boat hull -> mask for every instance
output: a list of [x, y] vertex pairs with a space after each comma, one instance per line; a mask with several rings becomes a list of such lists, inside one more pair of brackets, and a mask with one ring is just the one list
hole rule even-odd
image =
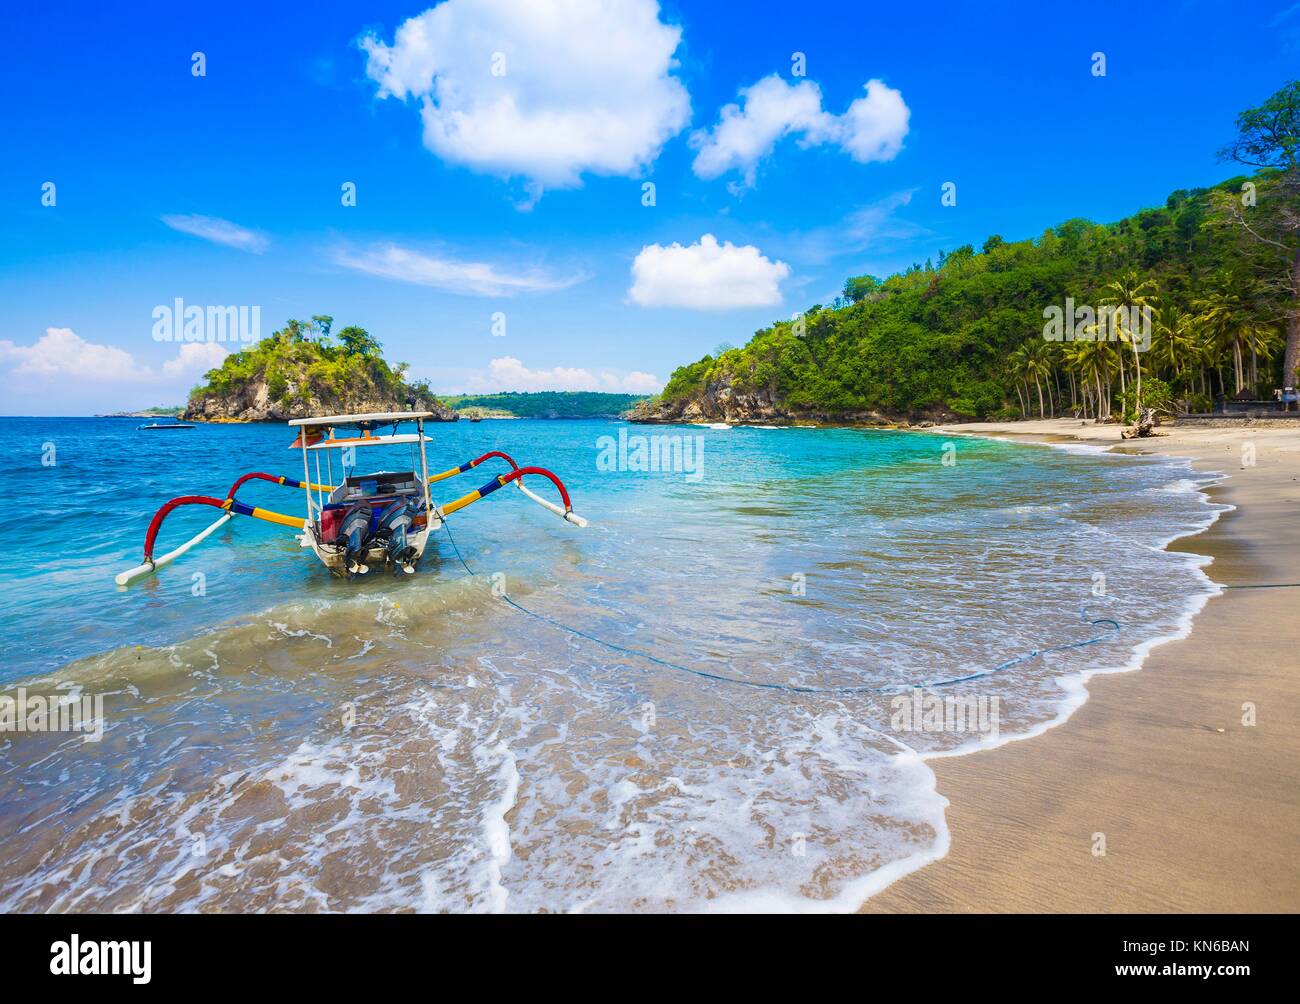
[[[310, 527], [306, 527], [298, 539], [303, 548], [312, 549], [321, 562], [335, 574], [347, 576], [344, 551], [334, 546], [319, 543], [314, 532]], [[434, 518], [426, 529], [408, 533], [408, 543], [415, 548], [417, 563], [422, 557], [432, 532], [439, 530], [442, 525], [442, 521]], [[385, 571], [387, 562], [387, 549], [381, 541], [366, 550], [365, 561], [370, 573]]]

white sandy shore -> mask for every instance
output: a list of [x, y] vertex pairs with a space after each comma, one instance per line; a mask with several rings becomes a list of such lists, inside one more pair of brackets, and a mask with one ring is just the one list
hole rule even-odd
[[[1120, 429], [1065, 419], [1015, 423], [983, 423], [946, 427], [940, 432], [1061, 441], [1065, 438], [1192, 459], [1197, 469], [1228, 475], [1211, 496], [1236, 507], [1206, 532], [1171, 545], [1215, 558], [1207, 573], [1229, 589], [1206, 604], [1187, 638], [1155, 648], [1139, 672], [1098, 676], [1088, 683], [1090, 698], [1066, 723], [1037, 738], [933, 764], [940, 792], [949, 798], [950, 851], [945, 858], [898, 881], [868, 901], [865, 912], [1126, 911], [1300, 911], [1300, 869], [1294, 864], [1300, 826], [1300, 588], [1240, 588], [1268, 584], [1300, 583], [1300, 428], [1164, 428], [1160, 438], [1120, 443]], [[1254, 708], [1255, 725], [1244, 724], [1246, 704]], [[1093, 851], [1104, 833], [1105, 856]]]

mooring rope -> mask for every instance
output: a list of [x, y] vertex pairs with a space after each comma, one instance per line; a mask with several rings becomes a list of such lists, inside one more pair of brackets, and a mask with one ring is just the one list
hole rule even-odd
[[[1105, 634], [1080, 641], [1032, 650], [989, 669], [953, 678], [906, 684], [822, 687], [755, 681], [708, 671], [676, 663], [646, 652], [614, 643], [533, 610], [503, 592], [496, 595], [511, 607], [539, 621], [615, 652], [636, 657], [669, 669], [708, 680], [756, 689], [808, 695], [846, 695], [858, 693], [887, 693], [922, 688], [937, 688], [984, 678], [1053, 653], [1085, 648], [1115, 637], [1121, 630], [1120, 623], [1110, 618], [1087, 619], [1086, 607], [1080, 609], [1080, 620], [1094, 626], [1107, 625], [1112, 629]], [[460, 551], [447, 523], [444, 519], [443, 525], [457, 558], [470, 578], [481, 577], [469, 565]]]

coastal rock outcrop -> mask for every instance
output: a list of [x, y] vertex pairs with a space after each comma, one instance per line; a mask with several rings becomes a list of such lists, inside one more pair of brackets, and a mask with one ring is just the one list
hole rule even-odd
[[185, 420], [217, 422], [283, 421], [327, 414], [353, 414], [392, 411], [428, 411], [433, 413], [435, 421], [458, 421], [459, 415], [434, 397], [418, 393], [401, 396], [368, 393], [355, 396], [319, 396], [309, 393], [300, 393], [292, 384], [277, 398], [273, 398], [265, 377], [257, 377], [221, 393], [206, 393], [200, 390], [192, 396], [182, 416]]
[[885, 414], [878, 411], [851, 411], [835, 412], [825, 409], [790, 406], [768, 390], [742, 390], [735, 387], [729, 374], [707, 381], [695, 392], [675, 399], [651, 398], [640, 403], [627, 414], [629, 421], [649, 424], [695, 423], [758, 424], [814, 423], [887, 426], [932, 425], [936, 421], [946, 421], [954, 417], [942, 412], [914, 416]]

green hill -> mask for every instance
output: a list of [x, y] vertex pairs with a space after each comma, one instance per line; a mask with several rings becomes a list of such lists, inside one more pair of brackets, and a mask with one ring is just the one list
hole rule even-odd
[[546, 418], [555, 419], [617, 418], [645, 400], [644, 396], [614, 393], [547, 391], [543, 392], [509, 392], [475, 395], [443, 395], [442, 400], [455, 411], [464, 415], [486, 417]]
[[[756, 333], [746, 346], [703, 357], [674, 371], [661, 395], [638, 408], [633, 418], [645, 421], [753, 421], [800, 417], [818, 420], [864, 421], [901, 418], [1000, 418], [1061, 414], [1106, 418], [1135, 413], [1135, 385], [1140, 378], [1144, 405], [1202, 411], [1218, 396], [1269, 398], [1283, 382], [1284, 354], [1291, 362], [1285, 383], [1293, 383], [1300, 344], [1300, 83], [1293, 83], [1238, 119], [1239, 137], [1224, 156], [1262, 169], [1209, 188], [1176, 191], [1161, 205], [1109, 224], [1071, 219], [1031, 239], [1010, 242], [993, 234], [977, 249], [968, 244], [888, 278], [852, 276], [833, 305], [812, 305], [800, 321], [781, 321]], [[1149, 308], [1149, 346], [1140, 325], [1111, 327], [1113, 341], [1082, 325], [1076, 341], [1045, 338], [1045, 310], [1066, 308], [1068, 298], [1099, 313], [1113, 307]]]
[[221, 366], [205, 373], [205, 383], [191, 391], [184, 418], [211, 421], [276, 421], [334, 413], [358, 413], [404, 410], [432, 411], [438, 420], [454, 421], [458, 417], [430, 392], [426, 382], [407, 382], [407, 364], [390, 365], [383, 358], [380, 344], [364, 328], [349, 326], [331, 335], [332, 318], [321, 314], [309, 322], [289, 320], [283, 328], [250, 347], [227, 357]]

